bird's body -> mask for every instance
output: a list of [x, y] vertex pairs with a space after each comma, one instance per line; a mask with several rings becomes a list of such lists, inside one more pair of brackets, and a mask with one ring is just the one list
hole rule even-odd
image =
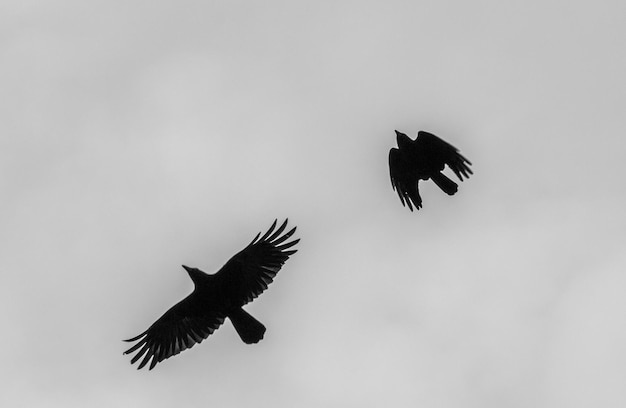
[[461, 155], [456, 148], [431, 133], [420, 131], [416, 139], [412, 141], [406, 134], [396, 131], [398, 148], [392, 148], [389, 153], [389, 167], [392, 186], [397, 193], [403, 205], [407, 205], [411, 211], [422, 207], [422, 201], [419, 193], [418, 184], [419, 180], [426, 180], [430, 179], [445, 192], [449, 195], [454, 195], [458, 189], [458, 185], [442, 173], [446, 164], [449, 166], [461, 181], [472, 173], [470, 168], [471, 162]]
[[215, 274], [209, 275], [196, 268], [183, 266], [194, 283], [194, 291], [167, 311], [143, 333], [127, 341], [139, 341], [134, 346], [127, 350], [125, 355], [139, 350], [130, 362], [134, 363], [143, 357], [138, 369], [142, 368], [151, 360], [150, 369], [160, 362], [204, 340], [218, 328], [226, 318], [230, 319], [242, 340], [248, 344], [256, 343], [263, 338], [265, 331], [264, 325], [241, 308], [262, 293], [272, 281], [284, 263], [297, 250], [286, 250], [300, 241], [296, 240], [285, 243], [295, 232], [295, 227], [281, 236], [287, 224], [286, 220], [275, 232], [276, 220], [262, 238], [259, 233], [248, 246], [234, 256]]

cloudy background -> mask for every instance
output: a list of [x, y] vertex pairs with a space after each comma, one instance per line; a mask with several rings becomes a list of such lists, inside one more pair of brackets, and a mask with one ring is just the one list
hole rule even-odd
[[[0, 349], [0, 405], [15, 407], [170, 407], [174, 406], [265, 407], [626, 407], [626, 227], [624, 174], [626, 97], [625, 4], [620, 1], [330, 1], [326, 2], [160, 1], [3, 1], [0, 5], [0, 302], [2, 314]], [[299, 252], [289, 260], [270, 290], [246, 308], [268, 327], [264, 341], [254, 346], [243, 345], [229, 322], [202, 344], [148, 371], [135, 371], [120, 340], [138, 334], [193, 288], [182, 263], [213, 272], [277, 217], [298, 225]], [[430, 184], [422, 185], [424, 208], [415, 214], [402, 207], [389, 182], [386, 154], [395, 143], [394, 128], [414, 136], [419, 129], [432, 131], [456, 146], [473, 162], [475, 174], [452, 199]]]

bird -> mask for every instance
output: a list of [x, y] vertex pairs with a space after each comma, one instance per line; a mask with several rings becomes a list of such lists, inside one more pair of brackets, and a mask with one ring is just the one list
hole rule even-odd
[[419, 180], [426, 180], [430, 178], [439, 188], [449, 195], [454, 195], [458, 189], [458, 185], [452, 180], [446, 176], [442, 172], [446, 164], [451, 169], [461, 181], [473, 173], [469, 166], [471, 162], [459, 153], [458, 149], [431, 133], [424, 131], [419, 131], [417, 137], [413, 140], [403, 133], [395, 130], [398, 148], [391, 148], [389, 154], [389, 168], [392, 187], [397, 193], [403, 206], [408, 206], [412, 212], [414, 206], [418, 211], [422, 206], [422, 200], [419, 193], [418, 184]]
[[251, 344], [258, 343], [263, 337], [266, 330], [265, 326], [242, 308], [266, 290], [284, 264], [298, 250], [292, 249], [301, 239], [288, 241], [295, 232], [296, 227], [283, 234], [289, 219], [285, 220], [276, 230], [277, 219], [262, 237], [260, 232], [245, 248], [230, 258], [226, 264], [214, 274], [208, 274], [196, 268], [182, 265], [195, 285], [193, 292], [169, 309], [146, 330], [137, 336], [123, 341], [136, 343], [122, 354], [130, 354], [136, 352], [130, 363], [133, 364], [143, 357], [137, 369], [141, 369], [150, 362], [149, 371], [158, 363], [200, 343], [220, 327], [226, 318], [230, 319], [236, 331], [244, 343]]

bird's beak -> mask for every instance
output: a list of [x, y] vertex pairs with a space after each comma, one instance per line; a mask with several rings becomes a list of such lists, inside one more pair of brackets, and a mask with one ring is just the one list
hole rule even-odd
[[183, 265], [182, 266], [187, 272], [190, 278], [194, 283], [197, 286], [202, 281], [205, 274], [201, 271], [196, 268], [193, 268]]
[[396, 139], [398, 147], [401, 148], [404, 141], [403, 139], [407, 137], [406, 135], [399, 131], [395, 130], [396, 135]]

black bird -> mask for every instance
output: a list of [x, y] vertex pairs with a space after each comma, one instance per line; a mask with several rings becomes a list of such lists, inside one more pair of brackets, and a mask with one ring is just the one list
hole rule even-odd
[[422, 201], [419, 194], [418, 185], [419, 180], [432, 179], [436, 185], [449, 195], [454, 195], [458, 189], [458, 185], [441, 172], [447, 164], [462, 182], [464, 178], [469, 178], [469, 174], [473, 174], [469, 166], [471, 162], [459, 153], [458, 149], [431, 133], [420, 130], [416, 139], [412, 140], [406, 135], [396, 130], [398, 148], [391, 148], [389, 154], [389, 167], [392, 187], [397, 193], [403, 205], [407, 205], [412, 212], [413, 206], [417, 209], [422, 208]]
[[128, 354], [139, 350], [131, 361], [132, 365], [144, 356], [137, 369], [143, 368], [151, 359], [149, 370], [153, 369], [156, 364], [201, 342], [214, 332], [224, 322], [225, 318], [229, 318], [240, 337], [247, 344], [258, 343], [263, 337], [266, 329], [263, 324], [243, 310], [242, 306], [256, 298], [267, 288], [283, 265], [298, 250], [287, 250], [298, 243], [299, 239], [286, 242], [295, 232], [296, 227], [281, 236], [287, 224], [287, 219], [275, 230], [277, 219], [262, 237], [258, 233], [250, 244], [234, 256], [216, 273], [212, 275], [207, 274], [198, 269], [184, 266], [195, 286], [193, 292], [166, 312], [143, 333], [126, 341], [130, 342], [139, 341], [123, 354]]

